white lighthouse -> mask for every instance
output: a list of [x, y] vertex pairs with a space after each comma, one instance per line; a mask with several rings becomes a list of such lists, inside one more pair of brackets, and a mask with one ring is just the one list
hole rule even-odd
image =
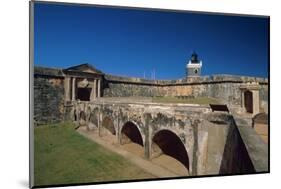
[[186, 66], [186, 77], [199, 77], [201, 75], [202, 61], [198, 59], [198, 55], [194, 52], [193, 52], [189, 61], [187, 65]]

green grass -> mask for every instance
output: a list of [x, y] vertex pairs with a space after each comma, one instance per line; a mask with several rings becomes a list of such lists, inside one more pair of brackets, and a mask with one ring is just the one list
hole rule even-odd
[[219, 100], [214, 98], [204, 97], [190, 98], [168, 97], [153, 97], [152, 102], [161, 103], [176, 103], [193, 104], [197, 104], [204, 105], [211, 104], [215, 104], [219, 103]]
[[153, 176], [132, 164], [122, 157], [85, 138], [76, 132], [72, 123], [62, 123], [61, 124], [41, 126], [35, 128], [35, 185], [66, 184], [104, 181], [125, 180], [136, 179], [153, 178]]

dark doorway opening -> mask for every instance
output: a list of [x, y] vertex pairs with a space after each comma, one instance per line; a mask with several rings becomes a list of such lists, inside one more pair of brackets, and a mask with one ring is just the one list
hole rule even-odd
[[253, 95], [251, 91], [245, 91], [244, 96], [244, 102], [245, 108], [248, 113], [253, 113]]
[[127, 122], [123, 127], [121, 131], [122, 137], [122, 138], [124, 141], [126, 137], [128, 139], [132, 142], [139, 144], [139, 145], [143, 146], [143, 142], [142, 137], [140, 133], [140, 132], [135, 124], [131, 122]]
[[186, 149], [178, 136], [172, 132], [168, 130], [161, 130], [154, 135], [153, 140], [154, 143], [157, 144], [164, 154], [168, 155], [176, 159], [180, 162], [185, 166], [188, 171], [189, 169], [189, 160]]
[[91, 91], [93, 89], [89, 88], [78, 88], [77, 95], [77, 99], [81, 100], [82, 101], [90, 101], [90, 97]]

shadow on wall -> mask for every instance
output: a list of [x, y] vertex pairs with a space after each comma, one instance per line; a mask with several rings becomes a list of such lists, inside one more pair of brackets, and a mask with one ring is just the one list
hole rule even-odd
[[103, 131], [105, 132], [104, 133], [105, 135], [108, 134], [116, 135], [116, 133], [113, 122], [109, 117], [105, 117], [102, 122], [102, 128], [107, 129]]
[[253, 164], [248, 153], [245, 145], [240, 135], [239, 131], [237, 127], [234, 123], [232, 123], [228, 131], [226, 142], [221, 163], [219, 174], [245, 174], [254, 173], [256, 172]]

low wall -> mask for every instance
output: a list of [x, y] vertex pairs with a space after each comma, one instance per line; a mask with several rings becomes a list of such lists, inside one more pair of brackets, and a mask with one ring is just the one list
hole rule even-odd
[[268, 172], [268, 147], [261, 139], [252, 127], [244, 126], [240, 126], [236, 124], [235, 119], [231, 114], [215, 113], [211, 113], [207, 119], [211, 122], [208, 126], [208, 150], [207, 161], [207, 174], [224, 174], [222, 175], [231, 174], [244, 174], [262, 172]]
[[201, 77], [184, 79], [174, 80], [148, 80], [137, 78], [120, 77], [116, 76], [109, 75], [105, 75], [104, 88], [103, 95], [107, 97], [116, 97], [139, 96], [145, 96], [149, 97], [154, 96], [180, 96], [203, 97], [211, 97], [221, 99], [223, 103], [238, 105], [240, 105], [241, 101], [241, 92], [239, 88], [241, 83], [252, 82], [257, 82], [261, 85], [260, 94], [260, 99], [261, 107], [267, 111], [268, 91], [268, 80], [263, 78], [249, 77], [241, 76], [221, 75], [205, 76]]
[[[241, 83], [250, 82], [258, 82], [260, 85], [260, 103], [261, 111], [268, 112], [268, 80], [263, 78], [225, 75], [221, 75], [205, 76], [185, 79], [171, 80], [150, 80], [138, 78], [123, 77], [108, 75], [104, 75], [101, 90], [101, 95], [105, 97], [125, 97], [140, 96], [144, 97], [161, 96], [179, 96], [202, 97], [212, 97], [220, 99], [222, 103], [234, 105], [240, 105], [241, 101], [241, 92], [239, 88]], [[62, 69], [37, 67], [34, 67], [34, 119], [37, 124], [43, 124], [49, 122], [55, 122], [63, 119], [64, 105], [64, 74]]]

